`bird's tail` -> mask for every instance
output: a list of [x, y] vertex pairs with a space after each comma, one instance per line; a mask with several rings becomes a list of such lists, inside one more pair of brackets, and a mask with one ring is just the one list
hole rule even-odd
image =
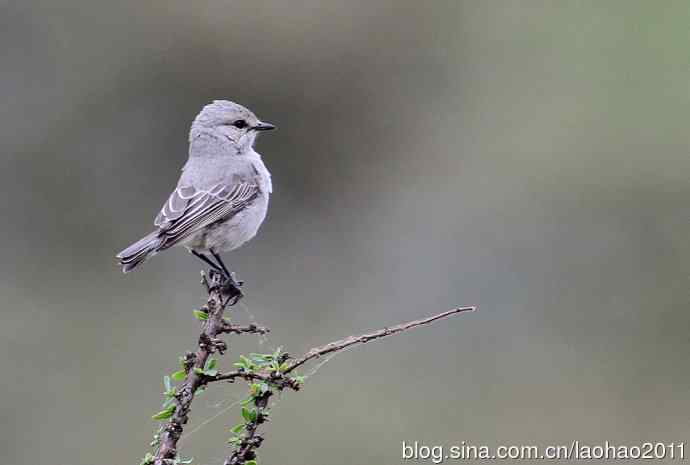
[[158, 252], [161, 242], [158, 231], [154, 231], [128, 247], [116, 255], [124, 273], [127, 273], [131, 271], [136, 267]]

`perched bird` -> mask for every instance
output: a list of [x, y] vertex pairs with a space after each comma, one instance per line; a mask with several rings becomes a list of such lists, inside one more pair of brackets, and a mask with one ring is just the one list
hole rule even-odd
[[[129, 272], [157, 253], [173, 246], [181, 245], [227, 278], [234, 281], [231, 274], [221, 259], [219, 253], [236, 249], [255, 236], [266, 216], [270, 193], [272, 192], [271, 176], [253, 145], [259, 132], [275, 129], [274, 125], [260, 120], [248, 109], [231, 101], [217, 100], [204, 107], [192, 123], [189, 138], [189, 156], [176, 187], [154, 220], [155, 230], [116, 255], [124, 273]], [[209, 254], [218, 262], [213, 262]]]

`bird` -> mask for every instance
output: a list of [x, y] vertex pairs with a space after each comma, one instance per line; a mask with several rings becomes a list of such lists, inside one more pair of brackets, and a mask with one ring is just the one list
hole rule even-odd
[[238, 288], [241, 283], [236, 282], [220, 256], [220, 252], [228, 252], [238, 248], [255, 236], [266, 217], [272, 188], [271, 175], [254, 146], [258, 134], [276, 128], [273, 124], [260, 120], [253, 112], [239, 104], [226, 100], [215, 100], [203, 108], [193, 121], [189, 134], [189, 155], [176, 186], [154, 220], [155, 229], [117, 254], [116, 257], [124, 273], [130, 272], [158, 253], [174, 246], [183, 246]]

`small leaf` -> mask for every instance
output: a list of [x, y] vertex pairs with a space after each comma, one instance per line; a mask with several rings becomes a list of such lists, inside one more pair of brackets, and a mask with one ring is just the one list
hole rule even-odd
[[235, 445], [239, 444], [241, 442], [241, 438], [237, 436], [233, 436], [228, 439], [228, 443]]
[[187, 465], [192, 463], [194, 459], [195, 458], [191, 457], [189, 458], [181, 458], [177, 459], [178, 464], [183, 465]]
[[152, 416], [152, 419], [157, 420], [162, 420], [170, 418], [174, 414], [176, 407], [175, 405], [170, 405], [169, 407], [157, 413], [156, 415]]
[[238, 434], [244, 429], [245, 425], [244, 423], [240, 423], [232, 428], [231, 431], [232, 432], [236, 434]]
[[257, 416], [257, 412], [254, 410], [246, 409], [248, 408], [244, 407], [242, 409], [242, 415], [245, 420], [249, 422], [251, 422], [255, 421]]
[[245, 465], [257, 465], [257, 462], [254, 460], [250, 460], [245, 462]]
[[250, 353], [249, 356], [252, 362], [256, 363], [259, 366], [264, 366], [272, 361], [272, 355], [268, 354]]
[[204, 370], [201, 368], [195, 367], [194, 369], [194, 373], [198, 375], [202, 375], [204, 374]]
[[168, 391], [172, 390], [172, 385], [170, 376], [165, 375], [163, 380], [166, 391]]
[[208, 358], [204, 366], [204, 370], [211, 370], [217, 367], [217, 360], [214, 358]]
[[196, 318], [200, 321], [207, 321], [209, 317], [207, 313], [203, 311], [199, 310], [193, 310], [193, 313]]
[[249, 396], [251, 397], [249, 397], [245, 399], [241, 402], [241, 405], [245, 406], [253, 402], [253, 397]]
[[186, 376], [186, 372], [184, 370], [180, 370], [171, 374], [171, 376], [172, 380], [177, 381], [181, 381], [185, 380]]
[[142, 459], [140, 463], [140, 465], [149, 465], [154, 463], [154, 456], [149, 452], [147, 452], [145, 456]]
[[289, 367], [289, 365], [286, 361], [279, 366], [279, 371], [281, 372], [285, 372]]
[[243, 355], [240, 355], [240, 359], [248, 370], [252, 370], [255, 365], [254, 364], [252, 361]]

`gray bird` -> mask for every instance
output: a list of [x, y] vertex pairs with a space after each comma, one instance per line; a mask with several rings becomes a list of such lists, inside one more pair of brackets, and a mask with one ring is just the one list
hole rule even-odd
[[[192, 124], [189, 136], [189, 157], [182, 169], [182, 173], [176, 188], [165, 203], [154, 221], [155, 230], [116, 255], [125, 274], [157, 253], [173, 246], [182, 245], [228, 279], [233, 279], [218, 253], [236, 249], [255, 236], [266, 216], [270, 193], [272, 192], [271, 176], [253, 145], [259, 132], [275, 129], [274, 125], [260, 120], [248, 109], [231, 101], [217, 100], [203, 108]], [[212, 255], [218, 263], [212, 261], [207, 254]]]

